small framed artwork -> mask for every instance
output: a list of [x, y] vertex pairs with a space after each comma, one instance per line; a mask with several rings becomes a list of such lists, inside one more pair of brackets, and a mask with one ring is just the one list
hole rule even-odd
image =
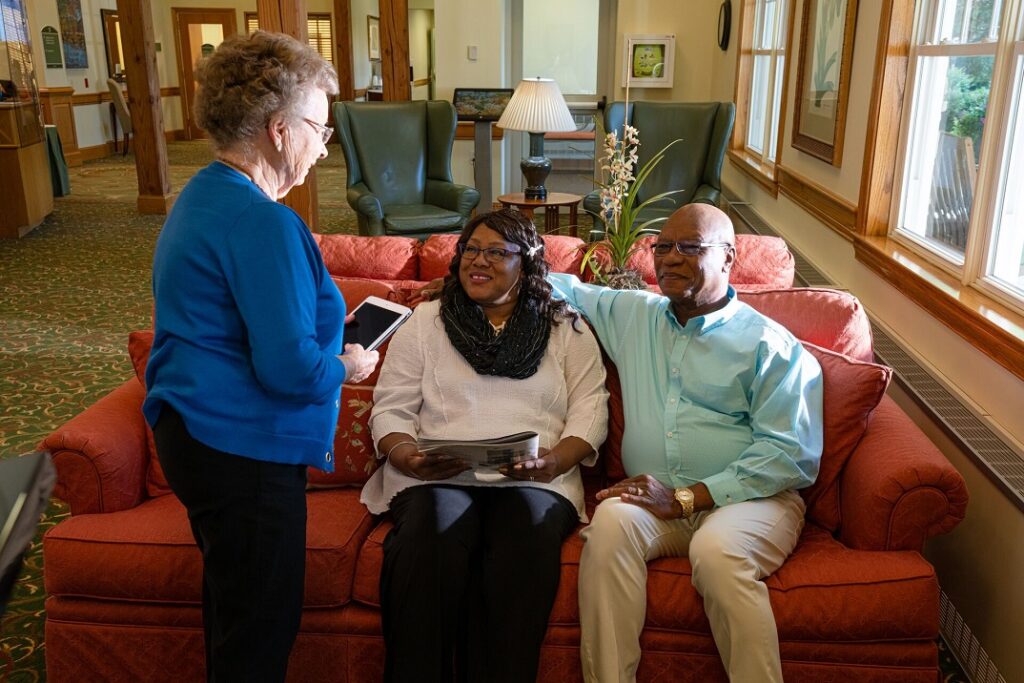
[[793, 147], [837, 167], [841, 166], [857, 8], [857, 0], [805, 0], [803, 4], [793, 138]]
[[367, 15], [368, 33], [368, 53], [370, 61], [379, 61], [381, 58], [379, 20], [378, 16]]
[[668, 88], [673, 87], [673, 76], [675, 35], [657, 34], [626, 34], [624, 38], [625, 53], [623, 59], [623, 72], [622, 83], [623, 87]]

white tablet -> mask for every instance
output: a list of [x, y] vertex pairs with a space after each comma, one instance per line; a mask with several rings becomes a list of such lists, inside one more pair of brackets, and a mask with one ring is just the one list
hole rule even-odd
[[373, 350], [385, 342], [412, 313], [411, 308], [374, 296], [368, 296], [353, 312], [355, 316], [354, 321], [345, 324], [344, 335], [344, 344], [361, 344], [366, 350]]

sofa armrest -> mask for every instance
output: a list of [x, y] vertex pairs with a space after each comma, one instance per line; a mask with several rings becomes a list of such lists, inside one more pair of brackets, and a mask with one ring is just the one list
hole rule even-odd
[[133, 508], [146, 498], [145, 487], [148, 459], [146, 426], [141, 407], [145, 392], [140, 382], [132, 378], [63, 425], [43, 440], [40, 447], [51, 452], [58, 476], [53, 495], [69, 503], [72, 514], [113, 512]]
[[[468, 218], [475, 207], [479, 204], [480, 194], [475, 188], [439, 180], [427, 179], [425, 193], [425, 203], [456, 212]], [[484, 211], [490, 211], [492, 207], [484, 207]]]
[[963, 478], [939, 450], [890, 397], [885, 396], [870, 418], [866, 432], [844, 468], [840, 485], [841, 541], [851, 548], [870, 550], [914, 550], [920, 552], [927, 538], [950, 531], [963, 519], [968, 501], [968, 493]]
[[689, 203], [704, 203], [718, 206], [721, 195], [721, 191], [708, 184], [701, 184], [696, 189]]

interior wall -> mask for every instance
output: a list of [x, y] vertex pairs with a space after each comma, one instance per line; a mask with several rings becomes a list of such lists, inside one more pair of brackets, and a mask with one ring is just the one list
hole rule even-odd
[[[625, 98], [623, 71], [625, 43], [624, 36], [628, 34], [671, 34], [675, 36], [674, 83], [672, 88], [630, 88], [629, 98], [634, 101], [708, 101], [711, 93], [713, 64], [717, 57], [717, 25], [720, 0], [692, 0], [685, 2], [666, 2], [662, 0], [619, 0], [617, 13], [616, 50], [613, 74], [614, 80], [614, 99], [620, 100]], [[734, 11], [740, 3], [733, 1]]]
[[[727, 160], [723, 168], [723, 185], [750, 205], [833, 282], [857, 295], [870, 314], [894, 334], [910, 353], [1012, 445], [1024, 453], [1024, 421], [1020, 417], [1024, 402], [1024, 383], [902, 294], [898, 289], [856, 260], [851, 244], [781, 193], [776, 199]], [[1024, 631], [1024, 590], [1019, 579], [1024, 569], [1024, 554], [1018, 541], [1024, 531], [1024, 516], [969, 458], [946, 439], [934, 424], [894, 388], [890, 390], [965, 477], [972, 497], [966, 520], [951, 534], [931, 540], [926, 553], [936, 567], [942, 586], [1006, 680], [1024, 681], [1024, 658], [1019, 657], [1019, 634]], [[858, 201], [882, 0], [859, 0], [842, 165], [838, 169], [791, 147], [798, 39], [788, 64], [787, 117], [779, 137], [783, 166], [856, 205]], [[727, 53], [683, 44], [684, 52], [701, 52], [682, 59], [710, 72], [708, 99], [733, 100], [740, 13], [734, 1], [731, 45]], [[799, 32], [803, 2], [797, 2], [794, 29]], [[701, 4], [718, 5], [717, 0], [706, 0]]]
[[[507, 0], [489, 0], [483, 3], [476, 0], [435, 0], [436, 99], [451, 101], [455, 87], [476, 87], [480, 88], [515, 87], [508, 83], [506, 20]], [[452, 156], [453, 181], [474, 187], [474, 140], [456, 140]], [[500, 141], [492, 141], [492, 196], [497, 197], [503, 188], [504, 150]], [[477, 47], [477, 59], [469, 59], [468, 47], [472, 45]]]
[[[434, 25], [434, 13], [432, 9], [410, 9], [408, 13], [409, 19], [409, 39], [410, 61], [413, 72], [413, 81], [429, 78], [429, 33]], [[413, 87], [412, 94], [412, 99], [417, 100], [427, 99], [430, 86], [422, 85]]]

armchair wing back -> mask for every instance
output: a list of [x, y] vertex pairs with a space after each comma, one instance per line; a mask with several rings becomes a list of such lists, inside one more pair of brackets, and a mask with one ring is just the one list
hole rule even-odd
[[107, 83], [108, 87], [115, 110], [117, 119], [121, 126], [124, 133], [124, 154], [127, 155], [129, 139], [133, 131], [131, 118], [129, 108], [120, 85], [114, 78], [108, 78]]
[[[641, 202], [663, 191], [682, 190], [669, 200], [643, 210], [641, 220], [670, 215], [678, 207], [688, 203], [700, 202], [718, 205], [721, 192], [721, 171], [727, 144], [735, 119], [735, 105], [730, 102], [634, 102], [627, 108], [624, 102], [614, 102], [605, 110], [604, 123], [607, 132], [616, 131], [621, 140], [623, 127], [627, 120], [637, 128], [641, 144], [638, 151], [638, 169], [668, 144], [677, 139], [682, 140], [669, 149], [661, 162], [641, 186], [638, 198]], [[584, 208], [593, 214], [600, 212], [599, 192], [593, 192], [584, 200]]]
[[348, 204], [358, 213], [360, 233], [366, 235], [394, 234], [408, 236], [421, 236], [461, 229], [480, 199], [475, 189], [452, 183], [450, 161], [455, 135], [456, 117], [453, 105], [444, 101], [415, 101], [411, 102], [334, 103], [333, 112], [347, 167]]

